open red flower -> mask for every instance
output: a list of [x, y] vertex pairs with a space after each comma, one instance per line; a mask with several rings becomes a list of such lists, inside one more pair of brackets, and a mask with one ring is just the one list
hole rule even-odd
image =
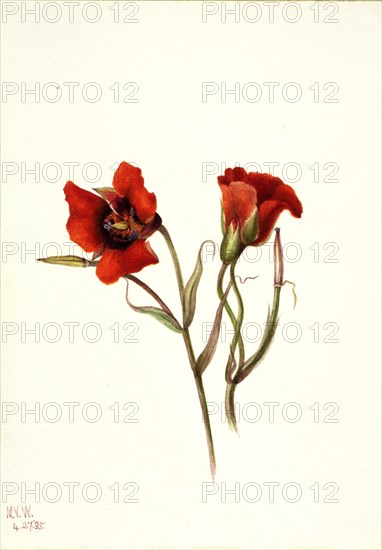
[[[233, 230], [239, 227], [241, 234], [241, 240], [244, 245], [260, 245], [268, 239], [277, 220], [282, 211], [287, 210], [296, 218], [300, 218], [303, 210], [302, 205], [295, 192], [289, 185], [284, 184], [282, 180], [269, 174], [251, 172], [247, 173], [242, 167], [226, 168], [224, 176], [219, 176], [218, 181], [222, 194], [222, 201], [226, 231], [232, 223]], [[241, 232], [251, 218], [256, 218], [256, 234], [248, 243]], [[246, 235], [250, 234], [247, 229]]]
[[65, 186], [64, 190], [70, 214], [66, 227], [72, 240], [87, 252], [94, 252], [93, 259], [102, 256], [96, 268], [96, 273], [100, 280], [106, 284], [114, 283], [123, 275], [137, 272], [149, 265], [158, 263], [158, 258], [146, 241], [160, 226], [162, 220], [156, 212], [157, 207], [155, 194], [147, 191], [140, 169], [122, 161], [115, 173], [113, 181], [113, 187], [106, 187], [94, 189], [100, 196], [94, 194], [79, 187], [69, 180]]

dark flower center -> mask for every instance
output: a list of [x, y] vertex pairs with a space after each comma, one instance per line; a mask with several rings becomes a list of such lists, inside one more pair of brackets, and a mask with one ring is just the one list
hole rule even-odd
[[105, 232], [105, 236], [109, 247], [119, 249], [124, 248], [137, 239], [142, 231], [144, 226], [138, 218], [135, 209], [129, 205], [127, 208], [123, 208], [118, 214], [115, 210], [110, 211], [103, 221], [103, 228]]

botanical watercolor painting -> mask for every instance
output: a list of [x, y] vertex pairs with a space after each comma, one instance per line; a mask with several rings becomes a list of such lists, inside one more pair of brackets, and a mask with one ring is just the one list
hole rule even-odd
[[[219, 332], [225, 310], [232, 324], [234, 333], [222, 375], [226, 380], [225, 409], [228, 424], [233, 431], [237, 430], [235, 411], [235, 393], [237, 386], [247, 378], [263, 359], [271, 345], [277, 328], [281, 288], [289, 281], [284, 280], [284, 267], [280, 228], [274, 227], [281, 213], [286, 210], [296, 218], [301, 218], [303, 207], [293, 188], [283, 183], [281, 179], [268, 174], [245, 171], [242, 167], [228, 168], [218, 179], [221, 195], [221, 219], [222, 241], [220, 247], [221, 267], [215, 283], [210, 283], [217, 291], [218, 301], [211, 333], [204, 349], [196, 352], [193, 347], [190, 330], [197, 306], [198, 286], [203, 273], [201, 254], [204, 242], [198, 251], [194, 272], [184, 280], [180, 260], [169, 232], [157, 211], [156, 195], [146, 189], [141, 169], [123, 161], [115, 172], [112, 187], [99, 187], [90, 192], [69, 181], [65, 185], [64, 191], [70, 214], [66, 225], [70, 238], [86, 252], [93, 254], [91, 259], [75, 256], [54, 256], [39, 259], [44, 263], [84, 268], [92, 267], [102, 283], [109, 285], [124, 279], [126, 283], [126, 301], [134, 311], [150, 315], [166, 327], [182, 336], [193, 375], [203, 416], [212, 478], [216, 471], [216, 459], [203, 378], [203, 374], [213, 359], [219, 339]], [[271, 236], [274, 228], [274, 264], [273, 299], [266, 321], [266, 329], [256, 352], [248, 358], [241, 333], [245, 309], [235, 268], [242, 253], [248, 246], [261, 247]], [[160, 262], [147, 239], [157, 231], [162, 235], [168, 247], [170, 257], [160, 261], [173, 261], [183, 318], [177, 319], [161, 297], [149, 285], [133, 274]], [[157, 305], [141, 306], [133, 305], [128, 296], [129, 281], [143, 288]], [[236, 303], [234, 307], [229, 304], [233, 293]]]
[[2, 295], [0, 547], [9, 550], [380, 550], [381, 328], [380, 293], [381, 191], [381, 1], [117, 0], [4, 0], [0, 2], [2, 44], [1, 123], [1, 269]]

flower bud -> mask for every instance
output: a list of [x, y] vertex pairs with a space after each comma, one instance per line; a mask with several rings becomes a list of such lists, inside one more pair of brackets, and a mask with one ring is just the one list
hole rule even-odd
[[45, 258], [41, 258], [37, 260], [49, 264], [61, 265], [73, 267], [88, 267], [89, 263], [87, 259], [76, 256], [66, 255], [68, 256], [53, 256]]
[[274, 244], [274, 287], [281, 287], [283, 284], [284, 271], [283, 254], [280, 233], [280, 228], [276, 227], [275, 232], [276, 234]]

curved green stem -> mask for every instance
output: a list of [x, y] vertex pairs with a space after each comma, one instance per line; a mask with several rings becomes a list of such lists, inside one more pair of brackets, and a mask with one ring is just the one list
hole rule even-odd
[[276, 331], [278, 322], [278, 315], [281, 289], [284, 283], [284, 267], [282, 247], [280, 233], [280, 229], [275, 227], [274, 254], [274, 290], [272, 307], [268, 314], [266, 328], [261, 342], [257, 352], [248, 359], [244, 364], [240, 366], [234, 378], [234, 383], [238, 384], [246, 378], [257, 366], [264, 357], [269, 349]]
[[126, 274], [124, 278], [133, 282], [139, 286], [144, 290], [157, 301], [157, 302], [162, 308], [165, 311], [174, 318], [176, 318], [175, 317], [168, 306], [165, 303], [159, 296], [152, 288], [137, 277], [131, 274]]
[[235, 269], [237, 261], [236, 261], [231, 264], [230, 274], [230, 278], [232, 285], [238, 304], [238, 311], [236, 319], [235, 327], [235, 331], [234, 338], [232, 344], [232, 353], [234, 354], [236, 349], [236, 345], [241, 341], [241, 347], [239, 344], [239, 369], [244, 361], [244, 346], [243, 341], [241, 335], [241, 331], [244, 315], [244, 306], [242, 298], [236, 281], [235, 274]]
[[[243, 340], [241, 334], [241, 330], [244, 314], [244, 306], [241, 295], [236, 282], [235, 271], [236, 262], [231, 264], [230, 273], [230, 278], [238, 303], [238, 311], [237, 318], [227, 301], [225, 307], [235, 331], [231, 346], [230, 356], [227, 363], [226, 374], [231, 370], [235, 352], [237, 345], [239, 350], [239, 368], [243, 364], [245, 353]], [[236, 386], [237, 385], [229, 381], [230, 376], [226, 376], [227, 382], [225, 401], [225, 410], [229, 428], [237, 432], [237, 424], [235, 412], [234, 397]], [[220, 298], [223, 294], [223, 283], [224, 275], [228, 267], [227, 263], [222, 265], [218, 278], [218, 294]]]
[[[193, 372], [204, 422], [211, 470], [212, 478], [214, 478], [216, 470], [216, 463], [214, 447], [211, 427], [208, 410], [205, 392], [201, 375], [196, 372], [196, 360], [189, 331], [188, 328], [183, 328], [182, 333], [191, 368]], [[182, 272], [178, 256], [169, 233], [165, 226], [161, 225], [158, 231], [162, 234], [167, 245], [172, 258], [176, 275], [182, 309], [184, 314], [184, 302], [183, 298], [184, 294], [184, 285]]]
[[183, 306], [183, 298], [184, 286], [183, 277], [180, 264], [179, 259], [172, 240], [168, 231], [163, 224], [161, 225], [158, 231], [162, 234], [170, 252], [175, 269], [178, 286], [180, 297]]
[[228, 383], [226, 391], [226, 401], [225, 401], [227, 417], [231, 427], [236, 429], [236, 425], [234, 405], [234, 395], [237, 384], [243, 381], [257, 366], [265, 356], [270, 347], [278, 325], [278, 316], [280, 300], [281, 287], [283, 286], [284, 269], [282, 248], [279, 228], [275, 228], [274, 255], [274, 290], [272, 307], [268, 314], [266, 328], [262, 340], [256, 353], [250, 357], [247, 361], [240, 363], [237, 372], [233, 378], [232, 383]]
[[[147, 292], [150, 296], [154, 298], [164, 311], [167, 313], [180, 325], [176, 318], [170, 309], [166, 304], [154, 290], [148, 285], [143, 281], [137, 277], [131, 274], [126, 274], [123, 276], [126, 280], [130, 280]], [[99, 261], [87, 260], [87, 266], [96, 267]]]
[[[217, 286], [217, 290], [220, 301], [224, 295], [223, 284], [224, 276], [227, 269], [229, 265], [223, 263], [220, 270], [218, 277]], [[227, 300], [224, 306], [233, 326], [236, 327], [236, 316]], [[239, 335], [237, 345], [238, 345], [240, 354], [244, 357], [244, 344], [240, 333]]]
[[[244, 362], [244, 345], [241, 336], [241, 330], [244, 317], [244, 305], [240, 291], [236, 282], [235, 273], [236, 261], [231, 264], [230, 273], [230, 278], [234, 292], [236, 296], [238, 304], [238, 311], [235, 324], [234, 325], [235, 331], [231, 346], [231, 352], [233, 358], [240, 338], [242, 344], [239, 348], [239, 363], [238, 368], [240, 369]], [[229, 426], [232, 431], [238, 432], [235, 408], [235, 402], [234, 400], [236, 385], [231, 379], [231, 376], [227, 376], [227, 383], [225, 399], [225, 410], [227, 419]]]
[[238, 371], [234, 378], [234, 382], [237, 384], [244, 380], [258, 365], [265, 356], [269, 349], [274, 337], [278, 323], [278, 315], [280, 299], [281, 286], [274, 286], [274, 292], [272, 308], [268, 315], [265, 332], [257, 352], [246, 361]]

